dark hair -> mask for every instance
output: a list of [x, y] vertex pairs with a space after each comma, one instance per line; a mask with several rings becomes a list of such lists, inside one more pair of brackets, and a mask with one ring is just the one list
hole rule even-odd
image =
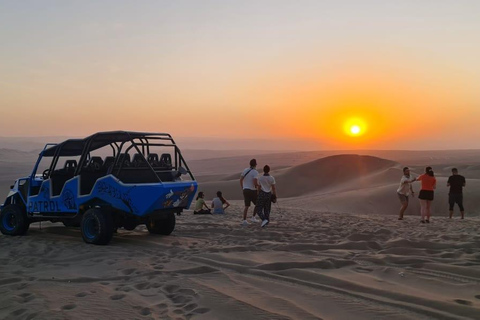
[[251, 167], [255, 167], [257, 164], [257, 163], [256, 159], [251, 159], [250, 161], [250, 165]]
[[406, 170], [409, 170], [409, 167], [405, 167], [403, 168], [403, 172], [404, 174]]
[[222, 204], [225, 204], [226, 201], [223, 196], [221, 191], [217, 191], [217, 197], [221, 200]]
[[451, 172], [452, 171], [453, 174], [454, 172], [458, 173], [458, 169], [456, 168], [452, 168]]
[[269, 165], [265, 165], [263, 169], [264, 173], [269, 173], [270, 171], [270, 166]]
[[433, 177], [434, 175], [434, 173], [432, 167], [428, 166], [430, 167], [426, 167], [425, 170], [426, 174], [428, 174], [428, 175]]
[[204, 192], [199, 192], [196, 199], [197, 201], [199, 198], [203, 198], [204, 194]]

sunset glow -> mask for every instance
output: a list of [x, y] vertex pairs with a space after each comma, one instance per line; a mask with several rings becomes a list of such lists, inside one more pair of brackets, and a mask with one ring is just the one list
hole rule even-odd
[[[480, 1], [471, 1], [468, 6], [453, 1], [437, 6], [428, 1], [413, 4], [409, 2], [347, 1], [341, 3], [324, 1], [277, 1], [269, 3], [252, 1], [175, 2], [153, 1], [140, 6], [132, 2], [118, 0], [113, 7], [109, 2], [69, 2], [55, 1], [45, 9], [36, 1], [27, 6], [20, 1], [7, 1], [0, 3], [0, 38], [3, 44], [0, 54], [0, 136], [84, 136], [94, 132], [120, 129], [168, 132], [177, 137], [219, 137], [233, 139], [299, 140], [294, 149], [381, 149], [386, 148], [445, 149], [450, 142], [457, 148], [476, 148], [480, 139], [480, 97], [478, 87], [480, 80], [480, 42], [470, 40], [480, 33]], [[444, 128], [455, 128], [454, 135]]]

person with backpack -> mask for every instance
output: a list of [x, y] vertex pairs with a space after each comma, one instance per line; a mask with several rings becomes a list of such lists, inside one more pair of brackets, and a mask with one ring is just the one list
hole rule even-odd
[[[241, 174], [240, 181], [240, 185], [242, 189], [243, 193], [245, 207], [244, 208], [242, 224], [243, 226], [248, 225], [247, 219], [247, 215], [251, 202], [256, 206], [257, 194], [257, 180], [258, 172], [256, 169], [257, 164], [256, 159], [250, 159], [250, 167], [243, 170]], [[253, 222], [257, 222], [255, 215], [255, 210], [251, 220]]]

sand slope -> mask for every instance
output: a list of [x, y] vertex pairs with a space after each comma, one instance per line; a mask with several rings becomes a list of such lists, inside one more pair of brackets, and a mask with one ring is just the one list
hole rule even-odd
[[68, 229], [60, 225], [44, 224], [41, 230], [36, 223], [26, 237], [0, 237], [0, 319], [303, 319], [480, 319], [480, 220], [452, 221], [435, 217], [430, 225], [422, 225], [414, 218], [398, 221], [377, 215], [369, 216], [314, 212], [283, 207], [280, 212], [275, 206], [270, 225], [265, 230], [254, 224], [244, 228], [238, 226], [241, 204], [236, 202], [226, 216], [196, 216], [186, 213], [179, 218], [177, 228], [171, 237], [150, 236], [142, 226], [133, 231], [120, 231], [109, 246], [94, 246], [84, 244], [77, 229]]

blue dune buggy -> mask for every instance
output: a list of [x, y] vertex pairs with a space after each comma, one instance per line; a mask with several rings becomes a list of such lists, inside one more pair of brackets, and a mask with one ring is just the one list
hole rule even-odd
[[189, 208], [197, 189], [197, 184], [192, 174], [173, 139], [169, 134], [115, 131], [96, 133], [84, 139], [70, 139], [58, 144], [47, 144], [41, 153], [30, 176], [16, 180], [0, 210], [0, 231], [6, 235], [22, 235], [27, 232], [31, 223], [41, 221], [61, 222], [67, 227], [80, 227], [84, 242], [94, 244], [108, 244], [117, 228], [132, 230], [144, 223], [151, 234], [169, 235], [175, 229], [175, 215]]

